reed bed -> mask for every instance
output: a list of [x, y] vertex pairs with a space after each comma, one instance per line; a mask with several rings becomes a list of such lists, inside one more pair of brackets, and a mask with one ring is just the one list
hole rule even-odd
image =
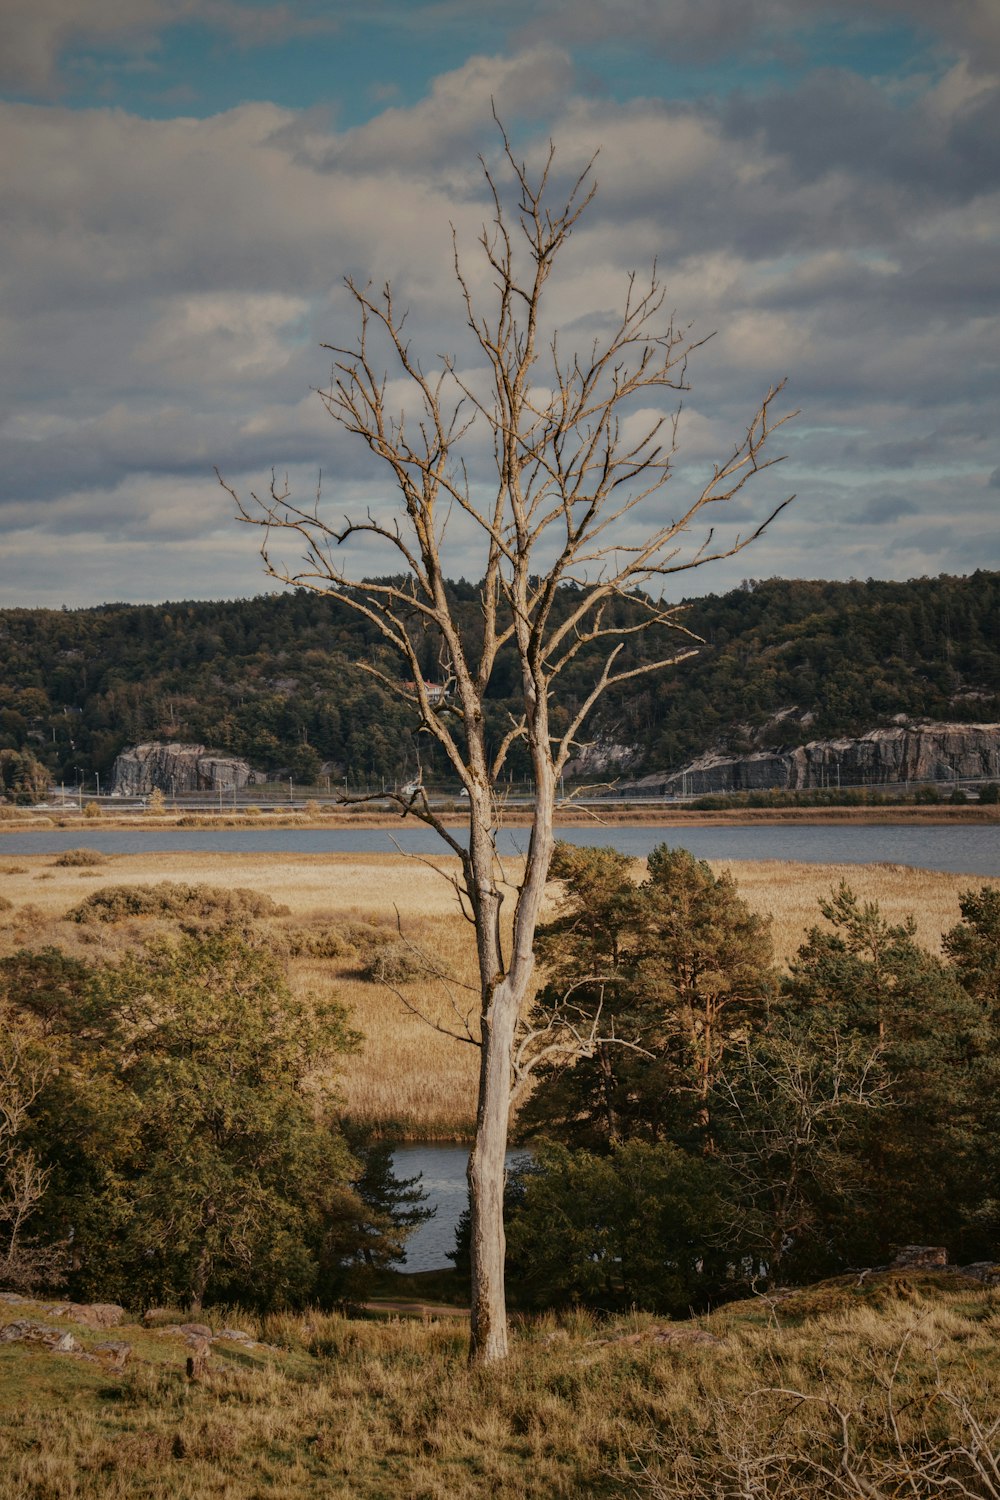
[[[137, 920], [102, 929], [65, 921], [64, 914], [91, 892], [107, 885], [154, 885], [162, 881], [247, 888], [288, 907], [288, 916], [272, 920], [277, 935], [290, 926], [375, 927], [380, 941], [402, 943], [422, 973], [387, 986], [364, 977], [367, 941], [333, 957], [296, 956], [289, 961], [292, 983], [299, 992], [338, 997], [349, 1009], [352, 1023], [365, 1037], [361, 1051], [346, 1060], [338, 1082], [345, 1113], [380, 1129], [413, 1137], [457, 1137], [468, 1133], [473, 1123], [478, 1050], [443, 1033], [475, 1028], [474, 959], [470, 926], [460, 913], [450, 877], [458, 874], [457, 860], [441, 857], [429, 862], [399, 855], [175, 853], [108, 856], [101, 864], [66, 864], [54, 855], [21, 856], [5, 861], [0, 847], [0, 953], [51, 942], [85, 956], [111, 955], [156, 929], [156, 923]], [[959, 920], [959, 892], [983, 884], [982, 879], [893, 865], [823, 865], [770, 861], [713, 862], [715, 870], [729, 869], [749, 906], [771, 917], [777, 958], [787, 965], [810, 927], [821, 921], [817, 903], [844, 878], [864, 901], [877, 901], [888, 920], [899, 921], [912, 912], [922, 944], [937, 951], [942, 933]], [[507, 879], [516, 880], [519, 867], [512, 861], [506, 868]], [[645, 862], [634, 862], [634, 877], [641, 880]]]

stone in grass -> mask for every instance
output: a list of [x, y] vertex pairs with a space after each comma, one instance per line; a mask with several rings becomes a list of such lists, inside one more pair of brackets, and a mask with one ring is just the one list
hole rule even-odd
[[125, 1342], [107, 1341], [94, 1347], [94, 1354], [107, 1356], [109, 1367], [116, 1370], [122, 1370], [128, 1362], [132, 1354], [132, 1346]]
[[27, 1320], [19, 1320], [6, 1325], [0, 1331], [0, 1342], [7, 1343], [14, 1342], [35, 1343], [40, 1344], [58, 1353], [80, 1353], [81, 1346], [70, 1331], [55, 1329]]
[[94, 1303], [90, 1304], [63, 1303], [50, 1307], [51, 1316], [67, 1318], [92, 1329], [103, 1329], [117, 1326], [126, 1320], [125, 1308], [117, 1304]]
[[213, 1337], [213, 1332], [209, 1326], [203, 1323], [190, 1322], [181, 1324], [169, 1324], [154, 1330], [157, 1335], [164, 1336], [183, 1336], [190, 1343], [200, 1340], [206, 1340], [210, 1341]]
[[948, 1264], [947, 1247], [935, 1246], [907, 1245], [900, 1248], [891, 1265], [891, 1269], [917, 1270], [946, 1268]]
[[993, 1261], [983, 1261], [970, 1264], [961, 1268], [963, 1274], [969, 1277], [982, 1282], [985, 1286], [995, 1286], [1000, 1285], [1000, 1264]]
[[215, 1340], [237, 1343], [251, 1347], [256, 1346], [256, 1340], [249, 1334], [243, 1330], [230, 1328], [225, 1328], [213, 1335]]

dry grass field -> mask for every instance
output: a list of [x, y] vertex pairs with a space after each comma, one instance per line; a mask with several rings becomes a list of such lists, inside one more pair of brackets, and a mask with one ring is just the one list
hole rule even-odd
[[[416, 1012], [449, 1028], [460, 1027], [465, 1012], [475, 1010], [475, 995], [463, 986], [473, 983], [471, 929], [460, 913], [447, 875], [457, 872], [457, 861], [442, 857], [429, 863], [397, 855], [175, 853], [108, 856], [99, 864], [76, 867], [57, 864], [53, 854], [6, 857], [0, 842], [0, 955], [17, 947], [53, 943], [85, 956], [114, 951], [156, 929], [156, 921], [136, 918], [110, 926], [65, 921], [65, 914], [91, 892], [110, 885], [151, 885], [165, 881], [245, 888], [269, 896], [290, 910], [286, 917], [270, 919], [278, 943], [293, 929], [318, 932], [331, 927], [354, 933], [353, 943], [334, 957], [292, 956], [291, 979], [297, 990], [340, 998], [365, 1040], [360, 1052], [346, 1060], [340, 1084], [345, 1110], [353, 1117], [415, 1137], [460, 1135], [472, 1128], [478, 1052], [435, 1031]], [[743, 896], [754, 909], [772, 916], [776, 953], [786, 963], [819, 915], [816, 902], [844, 878], [864, 900], [877, 900], [889, 920], [916, 917], [920, 941], [932, 949], [959, 917], [958, 893], [984, 883], [980, 877], [945, 874], [892, 865], [817, 865], [774, 862], [730, 862], [713, 867], [730, 869]], [[388, 987], [362, 975], [374, 947], [398, 943], [397, 920], [406, 955], [451, 978], [447, 985], [427, 975]], [[635, 878], [642, 878], [643, 863], [636, 860]]]
[[581, 1313], [527, 1320], [515, 1329], [512, 1354], [499, 1369], [468, 1370], [467, 1333], [460, 1320], [367, 1322], [317, 1310], [257, 1317], [220, 1308], [213, 1327], [237, 1326], [263, 1342], [248, 1345], [216, 1340], [202, 1380], [184, 1379], [184, 1336], [128, 1323], [110, 1332], [132, 1352], [123, 1371], [109, 1366], [106, 1330], [95, 1331], [43, 1306], [0, 1307], [0, 1325], [27, 1319], [74, 1334], [78, 1351], [60, 1355], [38, 1344], [0, 1339], [0, 1494], [13, 1500], [349, 1500], [477, 1500], [482, 1497], [642, 1500], [917, 1500], [995, 1500], [999, 1488], [1000, 1292], [941, 1272], [841, 1278], [779, 1299], [752, 1298], [691, 1322], [667, 1325], [643, 1313], [600, 1322]]

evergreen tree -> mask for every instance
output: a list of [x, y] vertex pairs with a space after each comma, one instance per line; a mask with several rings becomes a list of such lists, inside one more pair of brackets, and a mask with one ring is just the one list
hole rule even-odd
[[799, 951], [785, 988], [784, 1005], [795, 1026], [821, 1038], [825, 1029], [878, 1048], [890, 1085], [890, 1107], [868, 1122], [859, 1145], [868, 1192], [846, 1216], [840, 1203], [828, 1206], [826, 1231], [832, 1254], [842, 1260], [871, 1265], [887, 1258], [895, 1246], [912, 1240], [940, 1240], [958, 1254], [967, 1246], [959, 1225], [963, 1209], [980, 1195], [975, 1172], [977, 1132], [976, 1066], [990, 1042], [981, 1009], [944, 964], [917, 944], [913, 920], [890, 925], [875, 903], [861, 902], [843, 882], [830, 899], [819, 904], [829, 926], [813, 929]]
[[612, 851], [558, 845], [553, 870], [566, 884], [556, 917], [540, 933], [538, 950], [545, 967], [545, 984], [536, 1003], [540, 1023], [569, 999], [589, 1016], [601, 1009], [601, 1031], [616, 1037], [562, 1069], [548, 1068], [545, 1088], [537, 1091], [522, 1113], [522, 1130], [545, 1131], [571, 1143], [594, 1146], [632, 1138], [681, 1141], [698, 1150], [712, 1148], [712, 1093], [729, 1039], [762, 1020], [775, 986], [769, 923], [748, 909], [727, 872], [718, 876], [686, 851], [659, 846], [649, 857], [646, 879], [637, 885], [632, 878], [632, 862]]

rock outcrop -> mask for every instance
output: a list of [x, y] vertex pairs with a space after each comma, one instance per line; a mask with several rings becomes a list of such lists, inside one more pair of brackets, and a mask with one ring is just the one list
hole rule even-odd
[[115, 760], [109, 789], [111, 793], [131, 796], [146, 795], [157, 789], [165, 793], [227, 790], [262, 783], [267, 779], [263, 773], [253, 770], [246, 761], [207, 750], [203, 745], [150, 742], [125, 749]]
[[684, 795], [778, 789], [799, 790], [841, 786], [846, 787], [873, 786], [911, 782], [953, 782], [963, 780], [1000, 780], [1000, 725], [914, 722], [871, 731], [862, 737], [813, 742], [787, 750], [759, 751], [741, 757], [707, 753], [671, 775], [650, 774], [637, 783], [639, 788]]

